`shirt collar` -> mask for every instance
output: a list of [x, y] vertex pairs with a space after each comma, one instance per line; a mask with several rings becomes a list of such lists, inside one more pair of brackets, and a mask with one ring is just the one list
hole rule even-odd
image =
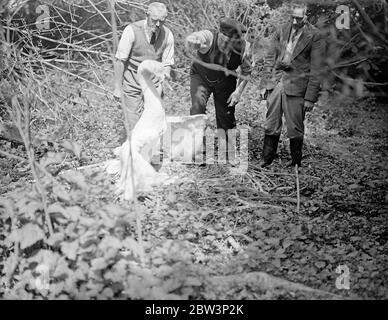
[[[306, 26], [306, 23], [304, 26], [297, 30], [297, 34], [300, 33], [301, 33], [305, 30]], [[292, 24], [291, 26], [291, 32], [296, 32], [296, 30], [293, 26]]]
[[[152, 32], [150, 28], [149, 28], [147, 24], [147, 20], [144, 20], [143, 29], [144, 27], [145, 32], [149, 38], [150, 36], [151, 38]], [[156, 37], [158, 37], [161, 28], [159, 28], [159, 32], [156, 33]]]

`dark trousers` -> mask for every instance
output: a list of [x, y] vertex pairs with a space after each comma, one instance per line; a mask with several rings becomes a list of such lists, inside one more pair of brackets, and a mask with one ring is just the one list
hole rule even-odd
[[227, 130], [235, 128], [236, 124], [235, 113], [235, 107], [229, 107], [227, 101], [232, 93], [235, 91], [237, 81], [235, 77], [231, 76], [226, 77], [222, 80], [214, 84], [207, 81], [197, 74], [191, 74], [191, 81], [190, 85], [192, 104], [189, 115], [206, 114], [206, 107], [209, 97], [213, 92], [216, 116], [217, 128]]
[[[130, 90], [124, 91], [124, 103], [128, 117], [128, 125], [131, 133], [142, 114], [144, 104], [144, 100], [143, 93], [141, 89], [134, 86]], [[122, 144], [127, 140], [127, 134], [126, 130], [125, 125], [120, 134], [119, 143]], [[161, 83], [156, 86], [158, 92], [161, 93], [161, 97], [164, 98], [164, 94]], [[125, 116], [122, 120], [125, 121]]]
[[303, 138], [304, 134], [304, 122], [305, 116], [304, 101], [303, 97], [290, 96], [285, 94], [282, 82], [279, 82], [278, 84], [270, 94], [267, 99], [268, 106], [265, 124], [265, 135], [280, 136], [282, 128], [282, 116], [284, 113], [286, 124], [287, 134], [290, 139], [299, 138]]

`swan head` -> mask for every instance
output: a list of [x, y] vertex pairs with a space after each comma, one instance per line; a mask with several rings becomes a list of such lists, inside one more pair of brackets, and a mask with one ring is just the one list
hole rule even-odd
[[152, 78], [152, 76], [154, 76], [163, 80], [165, 75], [164, 73], [164, 69], [163, 64], [157, 61], [151, 60], [145, 60], [139, 65], [138, 70], [138, 75], [139, 75], [146, 79]]

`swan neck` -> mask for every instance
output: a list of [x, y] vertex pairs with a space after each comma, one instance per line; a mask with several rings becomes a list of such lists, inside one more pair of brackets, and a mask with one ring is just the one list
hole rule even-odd
[[161, 101], [161, 99], [160, 95], [157, 90], [154, 83], [153, 82], [150, 78], [151, 77], [145, 77], [141, 75], [139, 77], [139, 83], [143, 92], [144, 98], [144, 104], [147, 105], [153, 106], [152, 102], [156, 100]]

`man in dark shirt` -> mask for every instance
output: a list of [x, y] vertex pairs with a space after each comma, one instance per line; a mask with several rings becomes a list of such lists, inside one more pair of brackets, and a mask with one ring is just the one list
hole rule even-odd
[[248, 44], [243, 38], [243, 33], [245, 29], [238, 21], [228, 18], [222, 18], [220, 22], [219, 30], [204, 30], [190, 34], [186, 40], [188, 48], [197, 50], [197, 56], [198, 62], [193, 62], [190, 73], [191, 79], [191, 92], [192, 106], [190, 112], [191, 115], [202, 114], [206, 113], [206, 104], [211, 94], [213, 94], [216, 111], [217, 128], [227, 130], [235, 128], [236, 124], [235, 115], [235, 105], [238, 103], [248, 81], [246, 79], [237, 81], [237, 77], [228, 73], [223, 70], [214, 70], [219, 66], [223, 67], [227, 70], [234, 71], [240, 67], [240, 74], [244, 77], [250, 76], [252, 69], [252, 58]]
[[[218, 132], [218, 139], [226, 139], [228, 151], [226, 154], [230, 162], [234, 162], [235, 151], [234, 146], [229, 146], [235, 139], [228, 139], [236, 125], [235, 112], [235, 106], [239, 102], [253, 68], [252, 57], [249, 44], [243, 37], [246, 28], [239, 22], [230, 18], [221, 18], [219, 25], [219, 30], [204, 30], [192, 33], [187, 37], [186, 42], [188, 48], [192, 50], [196, 50], [197, 55], [191, 67], [190, 77], [191, 81], [190, 85], [192, 105], [190, 111], [190, 115], [205, 114], [208, 100], [211, 94], [213, 94]], [[230, 74], [230, 71], [236, 72], [238, 68], [242, 78], [237, 79], [236, 75]]]

